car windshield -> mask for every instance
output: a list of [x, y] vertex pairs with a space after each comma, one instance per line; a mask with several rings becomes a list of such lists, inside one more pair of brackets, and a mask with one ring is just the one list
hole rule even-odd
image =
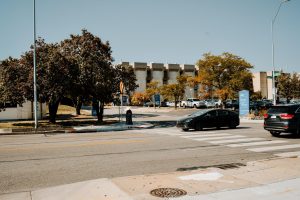
[[289, 107], [285, 106], [278, 106], [274, 107], [271, 107], [268, 112], [269, 113], [277, 114], [280, 113], [288, 113], [290, 111]]

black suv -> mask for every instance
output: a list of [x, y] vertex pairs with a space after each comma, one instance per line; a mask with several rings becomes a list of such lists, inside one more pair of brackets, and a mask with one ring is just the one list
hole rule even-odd
[[264, 129], [270, 131], [270, 133], [274, 136], [279, 136], [281, 132], [287, 132], [296, 133], [299, 137], [300, 135], [300, 104], [287, 104], [285, 105], [280, 105], [272, 106], [264, 116]]

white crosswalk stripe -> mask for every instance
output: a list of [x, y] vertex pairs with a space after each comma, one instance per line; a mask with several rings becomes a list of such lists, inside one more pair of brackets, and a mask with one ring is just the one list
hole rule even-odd
[[197, 138], [193, 138], [193, 140], [200, 141], [209, 141], [218, 140], [222, 141], [222, 139], [227, 139], [225, 140], [232, 139], [241, 138], [245, 138], [245, 136], [237, 135], [233, 136], [229, 136], [215, 137]]
[[244, 142], [253, 141], [266, 140], [263, 138], [244, 138], [242, 139], [236, 139], [226, 140], [216, 141], [212, 141], [209, 143], [216, 144], [220, 144], [231, 143]]
[[300, 151], [295, 151], [297, 152], [288, 152], [275, 154], [276, 156], [283, 157], [300, 157]]
[[195, 135], [197, 134], [193, 135], [182, 135], [183, 138], [198, 138], [209, 137], [224, 136], [229, 136], [232, 134], [220, 133], [218, 134], [199, 134]]
[[266, 152], [271, 151], [282, 150], [286, 149], [299, 148], [300, 146], [300, 144], [291, 144], [289, 145], [275, 146], [267, 147], [263, 147], [255, 148], [245, 149], [247, 150], [255, 152]]
[[232, 147], [242, 147], [253, 146], [266, 145], [275, 144], [286, 143], [287, 141], [280, 140], [277, 140], [273, 141], [267, 141], [251, 142], [243, 143], [235, 144], [231, 144], [225, 146]]
[[[300, 148], [300, 144], [288, 144], [284, 145], [284, 143], [288, 143], [288, 141], [282, 140], [269, 140], [265, 138], [253, 138], [242, 135], [236, 135], [237, 131], [227, 130], [221, 131], [197, 131], [185, 132], [175, 127], [173, 128], [162, 128], [152, 129], [138, 130], [135, 132], [143, 133], [158, 134], [165, 135], [174, 136], [195, 141], [203, 142], [207, 142], [211, 144], [217, 144], [222, 145], [233, 148], [242, 147], [246, 147], [245, 151], [246, 150], [254, 152], [272, 152], [272, 151], [276, 152], [274, 155], [281, 157], [300, 157], [300, 151], [293, 151], [281, 153], [277, 153], [279, 152], [284, 150]], [[283, 144], [279, 146], [278, 144]]]

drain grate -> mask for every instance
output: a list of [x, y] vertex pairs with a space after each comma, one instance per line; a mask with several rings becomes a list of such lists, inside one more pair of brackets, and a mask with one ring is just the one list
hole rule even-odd
[[175, 188], [157, 188], [159, 189], [155, 189], [150, 192], [151, 195], [158, 197], [165, 198], [174, 197], [178, 197], [183, 196], [187, 194], [187, 192], [181, 189]]
[[200, 169], [213, 168], [219, 168], [224, 170], [229, 169], [238, 168], [242, 166], [246, 166], [245, 164], [241, 163], [229, 163], [227, 164], [212, 165], [206, 166], [199, 166], [195, 167], [183, 168], [178, 168], [177, 171], [187, 171]]

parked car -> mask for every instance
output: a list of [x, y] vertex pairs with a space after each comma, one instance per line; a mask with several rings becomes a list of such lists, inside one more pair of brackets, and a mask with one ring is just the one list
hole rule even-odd
[[234, 110], [239, 109], [239, 104], [238, 100], [226, 100], [225, 103], [225, 108], [229, 108]]
[[176, 125], [177, 127], [183, 129], [181, 130], [187, 131], [190, 129], [201, 130], [204, 128], [211, 128], [215, 127], [218, 128], [223, 127], [236, 128], [240, 123], [239, 116], [236, 112], [224, 109], [204, 109], [197, 112], [191, 114], [178, 120]]
[[197, 108], [206, 107], [205, 102], [204, 100], [200, 100], [196, 98], [189, 98], [185, 101], [182, 101], [181, 104], [181, 106], [185, 108], [188, 107], [193, 108]]
[[205, 106], [208, 108], [213, 108], [217, 107], [217, 102], [215, 100], [211, 99], [207, 99], [206, 101], [205, 99]]
[[264, 129], [269, 131], [273, 136], [279, 136], [281, 132], [285, 132], [296, 133], [299, 137], [300, 133], [300, 104], [287, 104], [283, 105], [280, 105], [272, 106], [264, 116]]

